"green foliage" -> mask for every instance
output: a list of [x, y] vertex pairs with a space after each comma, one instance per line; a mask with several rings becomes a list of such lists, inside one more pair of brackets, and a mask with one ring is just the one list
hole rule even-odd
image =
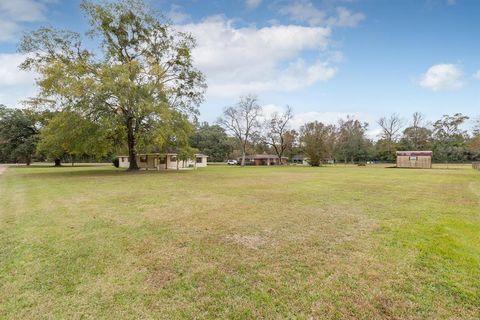
[[231, 145], [228, 140], [228, 137], [224, 129], [218, 125], [209, 125], [206, 121], [197, 127], [194, 134], [190, 139], [190, 145], [209, 157], [209, 161], [217, 162], [221, 162], [227, 159], [232, 149]]
[[367, 122], [366, 124], [354, 119], [348, 118], [345, 120], [340, 120], [339, 123], [337, 137], [336, 154], [338, 158], [342, 159], [345, 163], [349, 161], [353, 162], [356, 161], [366, 161], [369, 157], [371, 146], [371, 142], [366, 137], [366, 133], [368, 126]]
[[88, 50], [82, 45], [81, 36], [72, 32], [43, 28], [25, 35], [19, 47], [20, 51], [30, 55], [22, 65], [23, 69], [36, 71], [40, 76], [37, 82], [41, 90], [39, 96], [31, 102], [35, 104], [44, 104], [61, 110], [70, 109], [97, 119], [101, 119], [113, 127], [121, 128], [129, 151], [130, 169], [139, 169], [136, 162], [137, 142], [156, 141], [155, 135], [166, 135], [159, 126], [167, 124], [166, 132], [176, 128], [174, 123], [168, 121], [178, 119], [178, 113], [186, 116], [198, 113], [197, 107], [201, 101], [206, 87], [203, 74], [192, 65], [191, 51], [195, 45], [194, 39], [187, 33], [177, 32], [154, 11], [141, 1], [123, 1], [97, 3], [83, 0], [81, 7], [88, 18], [91, 26], [88, 35], [102, 45], [94, 50]]
[[433, 143], [434, 159], [441, 161], [462, 161], [466, 160], [468, 156], [468, 152], [466, 143], [468, 138], [468, 135], [466, 131], [461, 129], [461, 125], [470, 118], [460, 113], [457, 113], [452, 116], [446, 115], [443, 116], [433, 124]]
[[185, 145], [187, 146], [182, 147], [177, 150], [177, 156], [178, 160], [185, 161], [192, 159], [195, 161], [196, 161], [195, 157], [195, 153], [198, 153], [198, 149]]
[[52, 159], [60, 159], [68, 156], [72, 157], [79, 156], [92, 156], [99, 159], [105, 156], [111, 149], [111, 145], [107, 135], [108, 131], [101, 125], [81, 116], [77, 112], [65, 111], [56, 114], [41, 131], [37, 152], [44, 155]]
[[404, 130], [402, 138], [399, 143], [399, 148], [403, 150], [431, 150], [432, 146], [432, 131], [425, 127], [415, 127], [411, 126], [413, 127], [408, 127]]
[[34, 113], [28, 110], [18, 109], [10, 109], [0, 104], [0, 162], [25, 162], [29, 165], [35, 152], [38, 139], [38, 128], [36, 119]]
[[309, 159], [309, 164], [312, 166], [317, 166], [321, 165], [323, 161], [333, 156], [335, 136], [335, 127], [331, 125], [326, 125], [318, 121], [314, 121], [306, 124], [300, 128], [300, 140], [305, 153]]
[[145, 149], [149, 145], [155, 146], [150, 151], [161, 152], [176, 152], [180, 149], [189, 147], [189, 141], [194, 131], [194, 126], [187, 116], [181, 113], [173, 112], [166, 118], [161, 121], [152, 123], [152, 131], [151, 140], [144, 140]]

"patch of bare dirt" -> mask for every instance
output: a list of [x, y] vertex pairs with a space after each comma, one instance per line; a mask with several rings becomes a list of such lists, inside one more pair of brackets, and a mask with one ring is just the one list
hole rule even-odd
[[267, 243], [266, 239], [260, 236], [256, 235], [248, 235], [235, 234], [227, 236], [227, 239], [245, 247], [251, 249], [257, 249], [262, 246], [263, 246]]
[[175, 273], [168, 269], [159, 269], [152, 273], [147, 279], [147, 283], [156, 288], [163, 288], [171, 281], [176, 277]]

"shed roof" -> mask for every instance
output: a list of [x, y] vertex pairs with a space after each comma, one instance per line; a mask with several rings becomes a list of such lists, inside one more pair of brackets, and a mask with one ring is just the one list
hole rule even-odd
[[398, 156], [432, 156], [433, 154], [433, 152], [431, 151], [397, 151], [396, 154]]

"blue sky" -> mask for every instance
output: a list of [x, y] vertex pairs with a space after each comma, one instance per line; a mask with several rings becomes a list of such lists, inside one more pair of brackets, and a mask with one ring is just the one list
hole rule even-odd
[[[480, 30], [480, 0], [412, 0], [384, 1], [362, 0], [286, 1], [246, 0], [230, 1], [216, 0], [210, 1], [194, 0], [172, 1], [151, 0], [150, 4], [164, 11], [180, 30], [192, 32], [199, 42], [194, 56], [198, 67], [205, 72], [209, 87], [204, 104], [200, 107], [201, 119], [213, 122], [221, 113], [222, 108], [233, 103], [243, 94], [256, 94], [269, 113], [289, 104], [296, 114], [293, 126], [298, 126], [307, 121], [316, 120], [332, 122], [349, 114], [371, 123], [371, 135], [377, 130], [374, 122], [381, 116], [397, 112], [407, 120], [414, 111], [421, 111], [430, 120], [435, 120], [443, 114], [462, 112], [474, 118], [480, 115], [480, 42], [477, 37]], [[0, 103], [15, 107], [22, 99], [34, 94], [33, 75], [19, 72], [15, 67], [22, 59], [15, 49], [21, 32], [47, 24], [57, 27], [83, 32], [87, 29], [86, 21], [79, 10], [79, 0], [0, 0]]]

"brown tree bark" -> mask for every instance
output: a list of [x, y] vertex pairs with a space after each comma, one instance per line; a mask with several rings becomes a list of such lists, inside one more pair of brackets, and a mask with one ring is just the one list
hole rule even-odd
[[139, 170], [136, 157], [136, 144], [134, 123], [134, 119], [130, 116], [127, 120], [127, 127], [128, 133], [127, 137], [128, 141], [129, 165], [129, 170]]

